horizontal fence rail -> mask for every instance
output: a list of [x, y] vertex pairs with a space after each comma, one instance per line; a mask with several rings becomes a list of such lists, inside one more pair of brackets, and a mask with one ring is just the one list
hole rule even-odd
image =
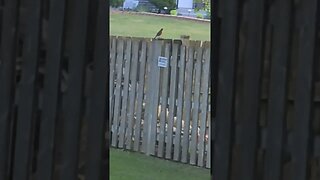
[[210, 89], [209, 85], [210, 67], [210, 42], [170, 40], [155, 40], [136, 38], [110, 36], [110, 78], [109, 91], [111, 139], [111, 144], [113, 147], [126, 149], [145, 153], [145, 154], [187, 163], [198, 166], [210, 168], [210, 127]]

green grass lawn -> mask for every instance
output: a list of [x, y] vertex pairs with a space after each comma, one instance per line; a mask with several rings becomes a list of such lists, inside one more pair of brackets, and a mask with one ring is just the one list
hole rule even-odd
[[188, 20], [178, 19], [166, 17], [162, 17], [142, 15], [132, 14], [118, 12], [116, 13], [110, 13], [110, 34], [113, 35], [121, 36], [144, 37], [153, 38], [158, 31], [162, 28], [164, 28], [162, 38], [169, 39], [180, 39], [180, 35], [190, 35], [190, 39], [195, 40], [210, 40], [210, 22], [197, 22]]
[[110, 151], [110, 180], [210, 180], [210, 170], [189, 165], [165, 160], [157, 158], [144, 155], [145, 154], [129, 152], [111, 148]]

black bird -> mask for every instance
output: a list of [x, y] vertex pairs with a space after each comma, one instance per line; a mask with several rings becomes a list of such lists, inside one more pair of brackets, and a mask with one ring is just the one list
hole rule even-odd
[[162, 35], [163, 28], [161, 28], [159, 32], [158, 32], [154, 38], [154, 40], [157, 36], [158, 37]]

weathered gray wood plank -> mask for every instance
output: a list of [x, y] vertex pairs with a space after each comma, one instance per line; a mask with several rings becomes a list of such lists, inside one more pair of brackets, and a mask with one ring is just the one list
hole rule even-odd
[[145, 92], [146, 92], [144, 101], [145, 105], [143, 110], [144, 112], [143, 131], [143, 136], [142, 147], [143, 145], [142, 151], [146, 153], [147, 152], [148, 142], [148, 118], [149, 114], [148, 113], [150, 110], [150, 106], [146, 106], [151, 103], [151, 99], [149, 98], [152, 94], [150, 81], [151, 70], [151, 66], [153, 58], [152, 59], [153, 48], [152, 50], [153, 45], [152, 42], [149, 42], [147, 48], [147, 59], [146, 68], [147, 72], [145, 76], [145, 81], [146, 83], [144, 89], [145, 87]]
[[147, 150], [146, 154], [149, 155], [155, 155], [156, 134], [157, 118], [158, 105], [159, 93], [159, 84], [160, 86], [159, 80], [160, 70], [157, 64], [158, 58], [161, 54], [162, 50], [162, 42], [157, 40], [152, 42], [152, 46], [153, 50], [152, 57], [150, 64], [150, 70], [149, 88], [150, 88], [149, 92], [150, 92], [149, 98], [150, 100], [148, 105], [146, 106], [150, 107], [147, 113], [148, 115], [148, 137]]
[[201, 76], [202, 56], [202, 48], [198, 47], [196, 51], [197, 55], [196, 54], [197, 58], [195, 64], [194, 88], [193, 105], [192, 116], [192, 122], [191, 137], [190, 156], [190, 164], [194, 165], [195, 163], [196, 165], [197, 146], [198, 142], [198, 125], [199, 111], [199, 107], [200, 103], [199, 100], [200, 96], [200, 92], [201, 84], [200, 85], [201, 80]]
[[137, 78], [137, 74], [138, 62], [139, 44], [140, 42], [136, 39], [137, 40], [133, 40], [132, 55], [132, 66], [130, 72], [130, 81], [131, 87], [129, 91], [129, 104], [128, 109], [129, 107], [127, 118], [128, 116], [128, 124], [126, 136], [126, 149], [132, 149], [132, 133], [133, 127], [135, 120], [134, 116], [135, 106], [136, 88]]
[[143, 105], [144, 86], [146, 69], [146, 60], [147, 46], [147, 42], [143, 41], [145, 42], [142, 42], [141, 52], [139, 60], [140, 61], [140, 65], [139, 78], [137, 90], [137, 103], [136, 120], [135, 127], [134, 132], [135, 130], [134, 145], [134, 149], [135, 151], [139, 151], [140, 144], [141, 128], [142, 109]]
[[200, 129], [198, 153], [198, 166], [203, 166], [204, 164], [204, 155], [205, 147], [204, 149], [205, 140], [205, 136], [207, 120], [208, 104], [208, 96], [209, 86], [210, 66], [210, 48], [206, 48], [204, 51], [203, 60], [204, 58], [203, 70], [203, 74], [201, 84], [201, 90], [203, 93], [201, 100], [202, 103], [200, 107], [201, 110]]
[[188, 54], [187, 58], [185, 76], [186, 76], [185, 87], [184, 107], [183, 109], [184, 121], [184, 125], [182, 143], [182, 157], [181, 161], [185, 163], [188, 161], [189, 147], [189, 135], [191, 116], [190, 118], [191, 113], [191, 109], [192, 91], [192, 83], [193, 71], [194, 51], [194, 47], [190, 46], [189, 48], [188, 46]]
[[122, 79], [123, 60], [124, 40], [122, 39], [118, 39], [117, 48], [117, 56], [116, 65], [117, 71], [116, 73], [117, 77], [115, 93], [115, 101], [113, 117], [113, 123], [111, 127], [112, 135], [112, 146], [117, 147], [118, 141], [118, 130], [120, 114], [120, 110], [121, 92], [122, 87], [121, 83]]
[[174, 154], [174, 160], [179, 161], [181, 157], [181, 140], [182, 120], [183, 104], [184, 96], [183, 98], [184, 86], [184, 81], [185, 75], [184, 77], [185, 68], [186, 48], [185, 46], [181, 46], [180, 49], [181, 50], [179, 62], [180, 65], [179, 70], [178, 92], [177, 107], [176, 129], [175, 139]]
[[124, 143], [125, 133], [127, 125], [127, 116], [128, 100], [129, 82], [129, 78], [131, 67], [131, 58], [132, 40], [130, 39], [126, 39], [126, 47], [125, 63], [124, 76], [123, 89], [121, 109], [121, 117], [119, 131], [119, 142], [118, 147], [122, 148], [124, 147]]
[[117, 40], [116, 38], [112, 38], [110, 41], [112, 45], [111, 44], [110, 55], [110, 64], [109, 85], [109, 109], [109, 127], [113, 126], [112, 125], [113, 115], [114, 112], [113, 111], [114, 106], [115, 92], [114, 93], [115, 81], [114, 81], [116, 70], [116, 56], [117, 48], [116, 44]]
[[[158, 157], [163, 157], [164, 151], [164, 146], [166, 133], [165, 132], [167, 116], [167, 110], [168, 90], [169, 68], [169, 63], [168, 65], [168, 66], [163, 68], [161, 68], [162, 73], [161, 77], [162, 81], [161, 90], [161, 103], [160, 122], [160, 127], [158, 147]], [[165, 56], [168, 60], [168, 64], [169, 62], [170, 64], [170, 52], [171, 44], [167, 43], [165, 45]], [[171, 144], [169, 145], [170, 147], [171, 145]], [[168, 144], [166, 144], [167, 145], [168, 147]]]

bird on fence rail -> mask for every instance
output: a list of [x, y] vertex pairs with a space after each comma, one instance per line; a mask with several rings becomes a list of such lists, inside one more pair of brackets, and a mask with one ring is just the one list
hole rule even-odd
[[160, 36], [162, 35], [163, 28], [161, 28], [154, 38], [155, 39]]

